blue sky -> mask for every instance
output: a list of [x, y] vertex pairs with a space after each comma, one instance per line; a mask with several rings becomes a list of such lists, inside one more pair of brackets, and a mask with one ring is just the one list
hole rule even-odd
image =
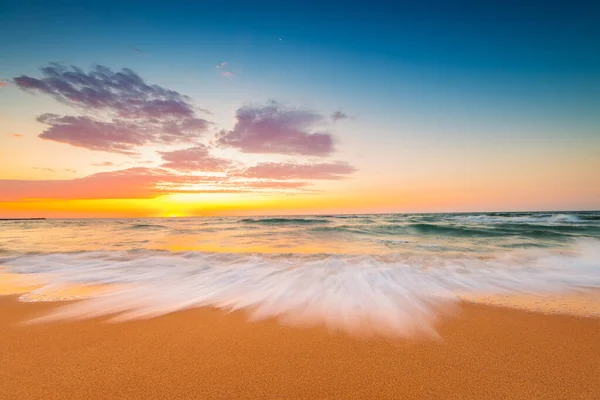
[[[600, 5], [592, 1], [498, 2], [479, 1], [369, 2], [300, 2], [292, 1], [166, 2], [162, 1], [46, 2], [23, 1], [3, 4], [0, 16], [1, 51], [0, 79], [39, 75], [39, 68], [54, 62], [86, 68], [98, 63], [117, 70], [127, 66], [146, 80], [191, 96], [197, 104], [211, 110], [219, 127], [229, 129], [235, 124], [234, 111], [245, 104], [264, 103], [270, 99], [327, 113], [341, 109], [351, 117], [340, 136], [339, 156], [353, 161], [360, 173], [382, 186], [402, 183], [375, 177], [381, 168], [408, 170], [420, 159], [425, 163], [446, 149], [453, 159], [478, 158], [493, 152], [500, 161], [503, 152], [525, 165], [527, 159], [542, 159], [547, 165], [564, 148], [572, 158], [590, 157], [589, 152], [600, 148]], [[0, 92], [0, 105], [23, 121], [34, 120], [40, 109], [63, 110], [63, 105], [13, 89]], [[225, 62], [223, 69], [215, 68]]]

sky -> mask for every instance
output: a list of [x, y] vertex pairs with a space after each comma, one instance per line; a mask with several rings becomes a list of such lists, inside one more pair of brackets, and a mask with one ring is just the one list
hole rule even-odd
[[256, 1], [201, 2], [115, 1], [98, 2], [32, 1], [2, 2], [0, 9], [0, 152], [0, 217], [114, 217], [434, 212], [600, 209], [600, 5], [591, 1], [506, 1], [336, 2]]

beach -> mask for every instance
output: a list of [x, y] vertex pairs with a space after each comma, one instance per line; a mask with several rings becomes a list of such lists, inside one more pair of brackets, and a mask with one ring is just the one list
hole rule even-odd
[[2, 399], [382, 399], [594, 399], [600, 396], [600, 319], [570, 315], [552, 315], [502, 307], [462, 303], [455, 314], [441, 319], [436, 327], [440, 339], [424, 337], [403, 338], [355, 337], [317, 327], [305, 329], [283, 326], [271, 319], [249, 323], [245, 312], [226, 313], [210, 308], [195, 308], [145, 320], [111, 323], [102, 318], [76, 321], [69, 320], [38, 324], [23, 323], [64, 304], [60, 302], [22, 303], [14, 296], [2, 296], [0, 300], [0, 389]]

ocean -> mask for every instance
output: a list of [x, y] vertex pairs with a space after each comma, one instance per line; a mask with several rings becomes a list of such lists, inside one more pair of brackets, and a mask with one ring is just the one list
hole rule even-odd
[[600, 287], [600, 212], [519, 212], [515, 213], [477, 213], [234, 217], [157, 218], [139, 219], [54, 219], [31, 221], [0, 221], [0, 270], [14, 276], [39, 277], [43, 285], [21, 296], [22, 300], [61, 300], [52, 296], [56, 289], [70, 286], [111, 288], [102, 294], [81, 296], [92, 298], [65, 309], [64, 316], [118, 315], [118, 319], [151, 317], [192, 307], [209, 306], [231, 311], [245, 309], [254, 318], [277, 318], [286, 323], [323, 323], [333, 329], [350, 329], [360, 321], [367, 320], [388, 330], [429, 329], [440, 305], [454, 303], [462, 296], [489, 296], [498, 294], [553, 293]]

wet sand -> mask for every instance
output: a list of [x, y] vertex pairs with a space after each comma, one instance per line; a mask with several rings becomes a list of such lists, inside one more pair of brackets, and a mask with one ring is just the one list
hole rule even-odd
[[442, 339], [359, 339], [340, 334], [331, 334], [322, 328], [301, 329], [281, 326], [274, 321], [248, 323], [243, 313], [226, 314], [212, 309], [193, 309], [153, 319], [115, 324], [98, 320], [58, 322], [28, 326], [21, 322], [48, 312], [60, 303], [19, 303], [14, 295], [0, 298], [0, 398], [13, 399], [600, 399], [600, 319], [564, 315], [553, 315], [475, 304], [464, 304], [456, 317], [446, 319], [437, 327]]

